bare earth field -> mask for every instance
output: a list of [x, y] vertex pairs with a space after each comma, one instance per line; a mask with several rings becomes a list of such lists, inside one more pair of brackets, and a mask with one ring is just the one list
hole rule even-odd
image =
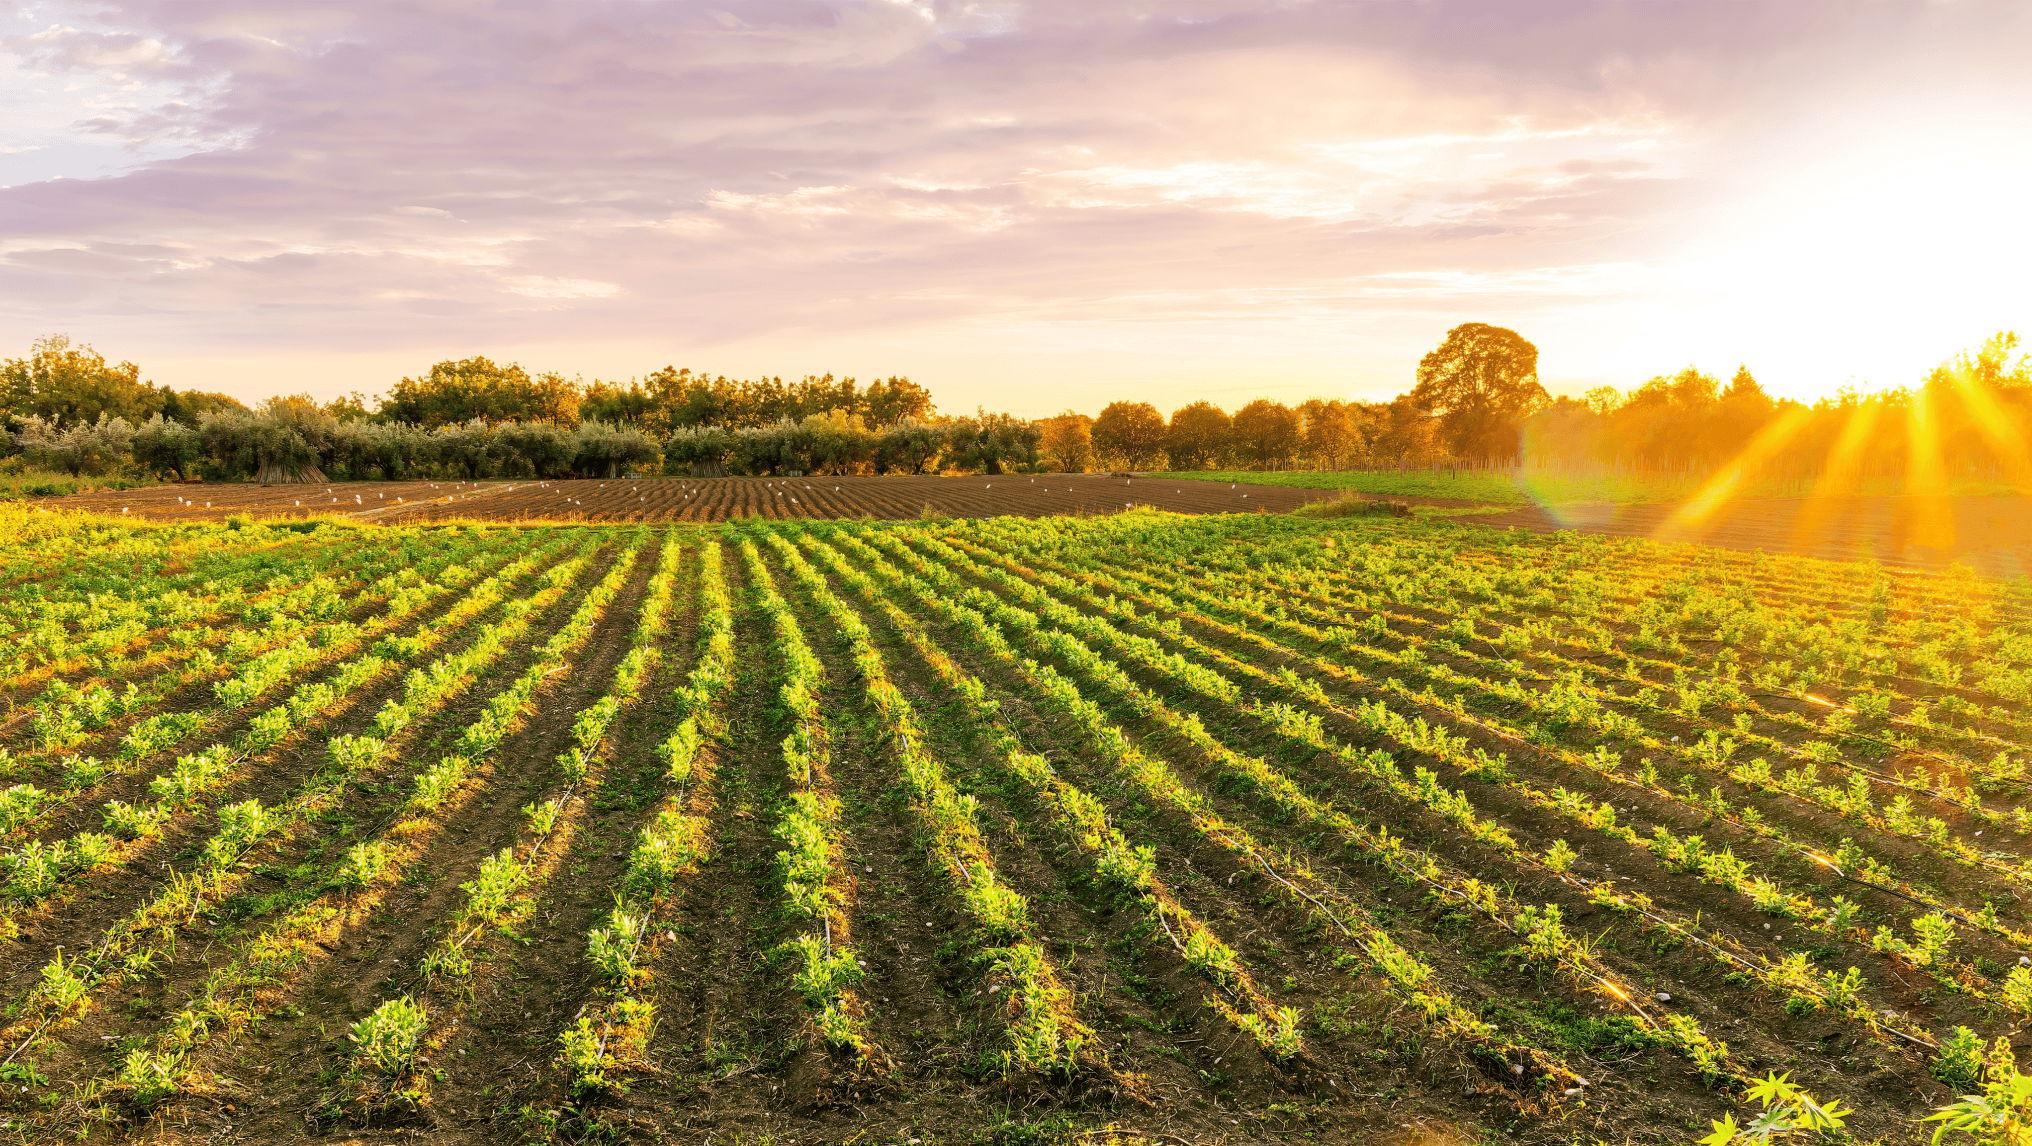
[[465, 483], [363, 482], [264, 487], [248, 484], [175, 486], [75, 495], [60, 500], [65, 507], [137, 514], [149, 519], [217, 520], [234, 513], [298, 516], [342, 511], [389, 523], [411, 523], [455, 517], [504, 521], [563, 520], [596, 522], [725, 521], [736, 517], [909, 519], [925, 514], [955, 517], [1081, 515], [1105, 514], [1138, 505], [1185, 513], [1284, 511], [1330, 496], [1319, 491], [1187, 482], [1057, 474], [1037, 476], [926, 477], [922, 476], [596, 480]]

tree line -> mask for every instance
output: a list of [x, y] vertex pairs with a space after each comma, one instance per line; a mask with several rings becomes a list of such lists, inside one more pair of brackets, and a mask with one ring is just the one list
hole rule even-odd
[[731, 379], [670, 366], [624, 385], [539, 373], [480, 357], [440, 362], [418, 376], [403, 378], [371, 404], [358, 393], [324, 404], [303, 395], [271, 398], [252, 409], [226, 395], [182, 392], [144, 382], [135, 363], [109, 363], [91, 348], [55, 334], [36, 343], [27, 357], [0, 361], [0, 460], [93, 477], [129, 468], [150, 475], [273, 482], [370, 479], [617, 476], [625, 472], [723, 474], [1005, 472], [1039, 467], [1039, 427], [1030, 420], [982, 411], [970, 416], [939, 416], [927, 389], [899, 375], [862, 385], [853, 377]]
[[2018, 351], [2018, 336], [2005, 331], [1939, 365], [1917, 386], [1864, 393], [1850, 386], [1810, 404], [1771, 396], [1744, 365], [1725, 381], [1692, 366], [1624, 390], [1602, 385], [1579, 396], [1551, 397], [1537, 378], [1537, 348], [1514, 331], [1472, 322], [1458, 327], [1421, 360], [1413, 387], [1389, 401], [1309, 400], [1294, 406], [1258, 398], [1230, 415], [1209, 401], [1193, 402], [1165, 416], [1149, 403], [1117, 401], [1093, 417], [1070, 411], [1042, 420], [1042, 453], [1055, 468], [1277, 469], [1515, 464], [1523, 460], [1671, 471], [1705, 470], [1743, 459], [1771, 473], [1901, 477], [1911, 472], [1917, 457], [1951, 474], [2031, 477], [2027, 447], [2032, 441], [2032, 356]]
[[1341, 468], [1511, 463], [1523, 458], [1673, 470], [1711, 467], [1746, 455], [1790, 473], [1843, 467], [1859, 474], [1902, 475], [1922, 453], [1952, 471], [2023, 468], [2032, 420], [2032, 360], [2006, 332], [1944, 363], [1917, 386], [1865, 394], [1848, 387], [1811, 405], [1770, 396], [1744, 366], [1726, 381], [1691, 367], [1623, 391], [1609, 386], [1554, 399], [1538, 380], [1536, 347], [1513, 330], [1468, 322], [1421, 359], [1412, 388], [1388, 401], [1313, 399], [1292, 406], [1262, 397], [1229, 414], [1211, 401], [1191, 402], [1165, 415], [1149, 402], [1113, 401], [1094, 416], [1070, 411], [1033, 421], [1006, 414], [940, 415], [927, 389], [899, 375], [862, 385], [853, 377], [731, 379], [668, 366], [624, 385], [529, 371], [480, 357], [440, 362], [370, 402], [357, 393], [322, 405], [304, 396], [271, 398], [253, 410], [225, 395], [152, 386], [132, 362], [113, 363], [60, 335], [39, 340], [26, 358], [0, 360], [0, 451], [39, 467], [95, 476], [125, 467], [161, 475], [287, 480], [607, 476], [631, 471], [684, 474], [895, 473]]

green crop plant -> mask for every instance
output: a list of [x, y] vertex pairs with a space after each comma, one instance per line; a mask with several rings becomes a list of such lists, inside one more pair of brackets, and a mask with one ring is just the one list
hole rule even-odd
[[358, 1062], [392, 1077], [400, 1075], [409, 1069], [429, 1025], [428, 1011], [408, 996], [386, 1001], [351, 1027], [349, 1037], [355, 1048], [354, 1055]]

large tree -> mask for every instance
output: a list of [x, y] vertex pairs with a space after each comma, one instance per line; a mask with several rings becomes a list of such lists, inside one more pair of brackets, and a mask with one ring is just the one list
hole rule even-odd
[[63, 427], [96, 423], [104, 418], [123, 418], [136, 424], [163, 410], [164, 394], [151, 384], [141, 380], [139, 367], [130, 361], [112, 365], [89, 345], [74, 345], [65, 334], [53, 334], [34, 343], [29, 357], [0, 361], [0, 414], [18, 420], [34, 415]]
[[1328, 468], [1339, 470], [1342, 459], [1357, 452], [1362, 442], [1359, 430], [1345, 403], [1339, 400], [1311, 399], [1300, 405], [1298, 411], [1302, 424], [1305, 452], [1314, 459], [1315, 464], [1324, 463]]
[[1456, 456], [1476, 458], [1507, 458], [1517, 454], [1521, 421], [1550, 400], [1537, 375], [1537, 347], [1510, 329], [1470, 322], [1451, 329], [1439, 347], [1422, 358], [1411, 398], [1420, 409], [1438, 416], [1440, 437]]
[[930, 393], [926, 388], [900, 375], [871, 382], [862, 395], [863, 412], [870, 426], [884, 426], [906, 418], [922, 420], [930, 418], [936, 410]]
[[1232, 426], [1229, 416], [1213, 403], [1202, 400], [1174, 412], [1164, 444], [1173, 468], [1179, 471], [1192, 471], [1206, 469], [1224, 459], [1230, 447]]
[[1117, 401], [1107, 406], [1095, 420], [1091, 430], [1091, 439], [1095, 449], [1105, 457], [1118, 461], [1132, 469], [1147, 467], [1160, 456], [1164, 446], [1166, 427], [1162, 415], [1148, 403]]
[[498, 365], [482, 356], [461, 360], [446, 360], [433, 365], [428, 372], [417, 378], [404, 377], [393, 386], [378, 410], [384, 418], [430, 427], [463, 424], [476, 418], [492, 424], [510, 421], [548, 422], [569, 425], [579, 422], [581, 400], [586, 394], [580, 384], [553, 372], [532, 376], [517, 364]]
[[1091, 431], [1095, 419], [1068, 410], [1058, 415], [1040, 421], [1043, 432], [1041, 448], [1047, 461], [1059, 472], [1082, 473], [1087, 471], [1093, 453]]
[[1232, 418], [1232, 435], [1234, 443], [1243, 450], [1258, 467], [1276, 468], [1296, 454], [1302, 446], [1301, 420], [1298, 414], [1285, 405], [1260, 397], [1241, 408]]

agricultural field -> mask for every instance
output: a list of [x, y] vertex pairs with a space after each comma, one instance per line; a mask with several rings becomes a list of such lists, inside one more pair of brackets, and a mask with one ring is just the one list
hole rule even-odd
[[1394, 516], [1186, 515], [1138, 509], [1108, 515], [535, 526], [140, 521], [11, 510], [0, 555], [0, 972], [9, 1002], [0, 1036], [0, 1132], [16, 1140], [863, 1143], [1686, 1143], [1764, 1117], [1809, 1118], [1800, 1086], [1858, 1142], [1928, 1141], [1930, 1112], [2000, 1076], [2032, 1008], [2031, 718], [2032, 596], [2023, 582]]
[[1282, 512], [1334, 496], [1320, 491], [1261, 487], [1232, 482], [1127, 479], [1100, 474], [1011, 475], [971, 476], [870, 476], [478, 482], [350, 482], [309, 485], [206, 484], [72, 495], [53, 505], [154, 520], [222, 520], [234, 514], [293, 517], [339, 515], [391, 524], [445, 521], [644, 523], [673, 521], [715, 523], [747, 517], [770, 519], [915, 518], [920, 516], [1093, 515], [1146, 506], [1184, 513]]

